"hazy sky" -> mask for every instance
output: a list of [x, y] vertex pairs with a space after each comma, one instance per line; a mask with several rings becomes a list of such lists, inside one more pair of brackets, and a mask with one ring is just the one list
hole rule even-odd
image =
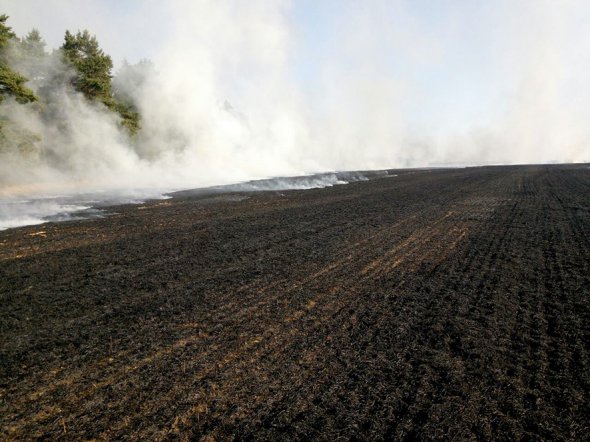
[[[505, 133], [507, 120], [511, 130], [525, 131], [516, 138], [533, 144], [532, 132], [552, 131], [539, 139], [560, 138], [570, 122], [587, 121], [590, 116], [590, 2], [574, 0], [367, 0], [284, 0], [250, 2], [255, 12], [244, 19], [253, 22], [240, 28], [239, 38], [246, 40], [267, 22], [255, 22], [256, 14], [271, 16], [285, 35], [280, 44], [292, 86], [307, 96], [307, 101], [320, 112], [333, 110], [320, 99], [329, 89], [334, 94], [363, 77], [370, 84], [381, 84], [396, 101], [392, 105], [406, 132], [430, 139], [461, 137], [468, 133], [492, 130]], [[208, 14], [219, 14], [215, 1], [97, 0], [3, 0], [0, 9], [11, 16], [10, 23], [19, 35], [37, 26], [51, 47], [60, 45], [64, 30], [90, 29], [118, 65], [125, 58], [132, 62], [145, 58], [164, 60], [173, 43], [177, 52], [193, 44], [178, 39], [180, 29], [204, 23]], [[234, 17], [207, 31], [208, 44], [215, 44], [215, 35], [224, 36], [231, 32], [232, 22], [243, 18]], [[242, 73], [228, 73], [228, 94], [241, 83], [240, 76], [256, 75], [256, 71], [248, 72], [248, 63], [241, 63]], [[244, 14], [244, 2], [222, 2], [231, 18], [232, 4]], [[559, 146], [546, 147], [548, 157], [558, 158]], [[586, 142], [585, 136], [576, 140], [578, 146]], [[201, 38], [198, 30], [191, 35]]]
[[[21, 196], [91, 193], [105, 199], [153, 197], [169, 190], [241, 182], [248, 180], [332, 171], [461, 165], [590, 162], [590, 0], [0, 0], [0, 12], [10, 15], [9, 23], [20, 36], [37, 27], [52, 50], [62, 44], [64, 32], [88, 29], [114, 61], [116, 89], [123, 92], [141, 116], [141, 129], [132, 139], [120, 125], [116, 114], [87, 99], [66, 84], [54, 84], [47, 112], [6, 100], [0, 108], [0, 117], [37, 135], [33, 153], [0, 152], [0, 197], [21, 201]], [[4, 227], [44, 221], [40, 214], [57, 213], [64, 208], [44, 199], [4, 206]], [[156, 68], [144, 71], [143, 81], [116, 74], [125, 58], [132, 63], [148, 58]], [[56, 57], [46, 59], [54, 73], [69, 69]], [[333, 185], [336, 177], [328, 177], [319, 185]], [[40, 64], [39, 78], [48, 66]]]

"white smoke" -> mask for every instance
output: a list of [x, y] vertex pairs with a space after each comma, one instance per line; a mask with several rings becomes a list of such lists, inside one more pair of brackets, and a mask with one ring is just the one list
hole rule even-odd
[[485, 120], [475, 127], [467, 126], [440, 140], [439, 160], [444, 161], [448, 158], [458, 158], [471, 163], [520, 164], [588, 161], [590, 157], [590, 132], [586, 123], [590, 117], [590, 60], [586, 55], [590, 49], [590, 42], [587, 37], [587, 23], [590, 18], [590, 4], [584, 1], [571, 0], [557, 1], [545, 0], [516, 2], [496, 1], [490, 12], [494, 25], [491, 54], [496, 72], [496, 88], [497, 112], [486, 115]]
[[[59, 112], [61, 124], [37, 111], [34, 105], [3, 105], [2, 116], [40, 135], [38, 158], [3, 155], [0, 159], [0, 191], [3, 195], [84, 192], [143, 189], [147, 195], [174, 189], [208, 186], [276, 176], [300, 175], [320, 171], [375, 169], [455, 163], [528, 163], [588, 160], [590, 101], [588, 50], [585, 22], [590, 16], [590, 8], [585, 1], [496, 1], [463, 10], [451, 5], [439, 6], [447, 15], [434, 24], [421, 17], [412, 2], [375, 0], [365, 2], [329, 1], [309, 8], [323, 8], [331, 26], [324, 36], [320, 22], [313, 35], [293, 17], [296, 5], [288, 1], [184, 0], [133, 2], [110, 9], [105, 2], [34, 1], [8, 0], [1, 7], [10, 17], [9, 23], [20, 35], [37, 26], [51, 47], [57, 47], [65, 29], [89, 28], [119, 65], [125, 55], [134, 61], [148, 56], [154, 63], [139, 84], [115, 78], [115, 86], [132, 98], [142, 116], [142, 132], [131, 141], [110, 112], [66, 88], [56, 91], [54, 112]], [[437, 97], [424, 91], [422, 77], [457, 58], [457, 77], [470, 79], [467, 64], [462, 65], [460, 50], [470, 37], [465, 31], [481, 18], [487, 40], [485, 63], [492, 68], [489, 99], [480, 101], [478, 114], [443, 125], [440, 121], [452, 120], [453, 108], [437, 108]], [[469, 97], [469, 92], [456, 90], [459, 99], [477, 101], [478, 96]], [[152, 44], [150, 54], [138, 43], [144, 40]]]

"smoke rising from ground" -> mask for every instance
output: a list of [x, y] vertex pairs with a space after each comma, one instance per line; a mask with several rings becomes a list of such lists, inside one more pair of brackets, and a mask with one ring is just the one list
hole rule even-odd
[[[100, 0], [85, 2], [85, 8], [71, 8], [71, 2], [24, 2], [12, 0], [4, 8], [19, 35], [37, 26], [52, 46], [53, 29], [44, 30], [47, 16], [96, 32], [102, 47], [120, 62], [123, 49], [136, 48], [147, 21], [158, 28], [159, 39], [147, 33], [145, 39], [159, 42], [148, 55], [154, 64], [143, 66], [134, 76], [114, 78], [114, 86], [133, 101], [142, 116], [142, 132], [133, 140], [120, 128], [113, 114], [64, 86], [53, 90], [52, 116], [42, 115], [34, 105], [4, 104], [1, 115], [39, 135], [39, 156], [3, 155], [0, 162], [0, 191], [4, 196], [47, 192], [60, 193], [122, 189], [151, 189], [157, 191], [231, 183], [251, 179], [336, 170], [379, 169], [453, 163], [521, 163], [590, 160], [588, 121], [590, 106], [587, 48], [584, 24], [590, 9], [585, 2], [569, 1], [490, 2], [460, 10], [450, 2], [444, 6], [445, 18], [429, 23], [409, 1], [325, 2], [318, 13], [331, 22], [327, 29], [322, 21], [313, 29], [295, 17], [308, 2], [264, 1], [131, 2], [136, 13], [120, 12], [130, 22], [127, 29]], [[461, 50], [475, 21], [484, 18], [483, 74], [460, 57]], [[52, 70], [67, 70], [56, 62]]]

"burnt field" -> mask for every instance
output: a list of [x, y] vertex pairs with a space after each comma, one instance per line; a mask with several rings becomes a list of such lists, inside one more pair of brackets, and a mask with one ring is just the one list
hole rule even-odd
[[35, 226], [0, 232], [0, 439], [166, 439], [170, 438], [249, 439], [394, 439], [413, 438], [582, 440], [589, 435], [590, 420], [590, 167], [580, 166], [503, 167], [401, 172], [397, 175], [318, 190], [191, 196], [113, 209], [116, 213], [104, 219]]

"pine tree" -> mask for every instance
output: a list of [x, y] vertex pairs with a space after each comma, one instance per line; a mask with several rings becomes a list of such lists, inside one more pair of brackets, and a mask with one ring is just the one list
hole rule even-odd
[[30, 57], [40, 58], [46, 55], [45, 47], [47, 45], [41, 36], [39, 31], [34, 27], [27, 35], [20, 40], [20, 44], [22, 51]]
[[61, 48], [64, 57], [67, 62], [75, 68], [77, 75], [73, 80], [73, 84], [76, 89], [81, 92], [89, 99], [96, 99], [103, 102], [108, 101], [111, 97], [111, 72], [113, 65], [111, 57], [105, 54], [99, 46], [96, 37], [90, 35], [88, 31], [85, 30], [74, 35], [67, 30], [65, 34], [65, 41]]
[[0, 15], [0, 102], [4, 101], [6, 96], [13, 96], [17, 102], [22, 103], [34, 102], [38, 99], [33, 92], [25, 86], [27, 79], [11, 68], [8, 63], [8, 47], [11, 41], [17, 38], [10, 27], [6, 25], [8, 15]]
[[[1, 106], [7, 97], [12, 97], [18, 102], [23, 104], [37, 101], [37, 97], [30, 89], [25, 86], [27, 79], [23, 76], [11, 68], [9, 61], [10, 58], [11, 48], [18, 40], [10, 27], [5, 24], [9, 16], [4, 15], [0, 15], [0, 104]], [[0, 153], [7, 152], [38, 153], [37, 143], [40, 139], [37, 135], [13, 121], [1, 112], [0, 117]], [[7, 109], [2, 106], [3, 111]]]
[[37, 95], [40, 101], [44, 100], [39, 90], [49, 76], [50, 56], [45, 49], [45, 42], [37, 29], [33, 29], [24, 37], [11, 40], [6, 52], [6, 58], [9, 65], [14, 69], [29, 79], [28, 85]]
[[72, 80], [74, 88], [85, 95], [87, 99], [101, 102], [109, 109], [118, 113], [122, 119], [121, 123], [133, 134], [139, 130], [139, 114], [130, 106], [117, 100], [113, 97], [111, 72], [113, 67], [112, 59], [99, 46], [97, 39], [86, 30], [74, 34], [66, 30], [64, 42], [61, 49], [65, 61], [75, 69], [76, 74]]

